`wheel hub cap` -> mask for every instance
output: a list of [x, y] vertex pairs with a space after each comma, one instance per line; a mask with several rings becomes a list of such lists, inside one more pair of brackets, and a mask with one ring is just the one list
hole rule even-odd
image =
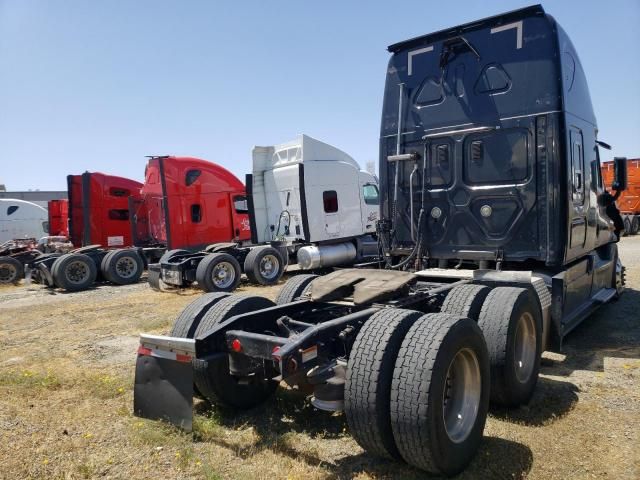
[[128, 257], [124, 257], [119, 260], [116, 264], [116, 270], [119, 276], [123, 278], [131, 278], [136, 274], [137, 270], [137, 264], [132, 258]]
[[536, 335], [533, 317], [529, 312], [525, 312], [521, 316], [518, 321], [515, 338], [515, 374], [518, 381], [525, 384], [530, 378], [534, 369], [536, 353]]
[[214, 285], [218, 288], [226, 288], [230, 287], [233, 283], [235, 279], [235, 272], [232, 265], [227, 262], [221, 262], [215, 266], [212, 273], [212, 277]]
[[90, 274], [88, 266], [83, 262], [79, 261], [75, 261], [68, 264], [65, 270], [65, 275], [69, 282], [74, 284], [78, 284], [82, 283], [88, 279]]
[[278, 273], [279, 263], [278, 259], [273, 255], [266, 255], [261, 259], [259, 267], [261, 276], [267, 279], [272, 279], [276, 277]]
[[466, 348], [459, 351], [452, 360], [447, 371], [446, 384], [443, 393], [443, 416], [446, 433], [454, 443], [459, 443], [465, 440], [473, 429], [479, 408], [481, 392], [481, 374], [478, 360], [474, 351]]
[[0, 266], [0, 283], [7, 283], [13, 281], [17, 275], [17, 270], [14, 265], [6, 264]]

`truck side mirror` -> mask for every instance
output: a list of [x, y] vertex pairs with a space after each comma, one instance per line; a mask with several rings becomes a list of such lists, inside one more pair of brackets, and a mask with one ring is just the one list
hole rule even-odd
[[620, 191], [626, 190], [628, 185], [627, 178], [627, 157], [614, 157], [614, 177], [612, 187], [613, 190]]

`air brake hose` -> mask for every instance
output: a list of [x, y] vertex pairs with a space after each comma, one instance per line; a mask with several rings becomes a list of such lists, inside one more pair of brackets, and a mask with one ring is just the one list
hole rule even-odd
[[422, 207], [419, 214], [418, 223], [418, 227], [417, 231], [419, 238], [413, 249], [409, 255], [403, 260], [399, 263], [390, 267], [392, 269], [400, 269], [409, 264], [413, 260], [417, 257], [419, 257], [422, 249], [423, 238], [422, 231], [422, 224], [424, 216], [424, 210]]

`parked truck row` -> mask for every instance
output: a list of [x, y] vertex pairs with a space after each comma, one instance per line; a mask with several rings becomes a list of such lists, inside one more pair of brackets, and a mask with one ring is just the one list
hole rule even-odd
[[[148, 267], [148, 283], [156, 290], [187, 287], [195, 282], [205, 291], [233, 291], [244, 273], [251, 283], [272, 284], [279, 280], [288, 264], [295, 263], [302, 269], [315, 270], [370, 260], [377, 256], [377, 242], [374, 237], [378, 206], [377, 182], [374, 176], [361, 170], [355, 160], [336, 148], [302, 134], [293, 141], [277, 146], [255, 148], [253, 152], [253, 172], [247, 176], [249, 192], [239, 179], [220, 165], [193, 157], [151, 156], [146, 166], [144, 184], [122, 177], [93, 172], [68, 176], [68, 201], [50, 202], [49, 222], [58, 234], [67, 233], [76, 249], [63, 252], [45, 248], [46, 253], [29, 259], [24, 269], [31, 280], [70, 291], [86, 289], [99, 280], [124, 285], [136, 282]], [[12, 280], [20, 279], [21, 269]]]
[[[536, 385], [543, 350], [559, 351], [566, 336], [595, 309], [623, 294], [624, 276], [612, 223], [601, 199], [607, 193], [601, 173], [597, 129], [586, 80], [577, 52], [563, 29], [539, 4], [391, 45], [384, 92], [380, 140], [380, 217], [375, 226], [381, 255], [379, 261], [322, 275], [302, 274], [287, 280], [275, 302], [256, 296], [209, 292], [196, 300], [177, 317], [169, 337], [141, 333], [136, 366], [134, 414], [167, 421], [191, 431], [194, 393], [221, 408], [247, 409], [263, 403], [282, 384], [310, 393], [312, 405], [321, 410], [344, 411], [351, 434], [367, 452], [438, 474], [456, 475], [469, 464], [481, 444], [489, 404], [513, 407], [529, 402]], [[626, 190], [626, 158], [614, 160], [612, 190]], [[289, 193], [280, 190], [266, 206], [253, 204], [254, 211], [276, 204], [276, 212]], [[304, 170], [306, 187], [308, 161], [291, 164], [291, 176]], [[248, 182], [255, 200], [263, 179]], [[256, 234], [269, 233], [271, 223], [255, 224]], [[302, 216], [289, 227], [307, 233]], [[326, 217], [319, 227], [327, 233], [330, 223]]]

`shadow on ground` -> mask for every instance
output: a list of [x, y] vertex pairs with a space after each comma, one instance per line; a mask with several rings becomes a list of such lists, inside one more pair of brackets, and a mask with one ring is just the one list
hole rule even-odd
[[554, 361], [546, 358], [540, 373], [559, 376], [567, 376], [576, 370], [586, 370], [600, 372], [604, 370], [604, 357], [640, 359], [640, 313], [637, 306], [640, 305], [640, 291], [627, 288], [619, 299], [602, 307], [592, 315], [586, 319], [563, 340], [562, 353], [567, 357], [562, 361]]
[[571, 411], [577, 405], [579, 388], [573, 383], [540, 377], [532, 398], [528, 404], [515, 408], [502, 408], [494, 407], [489, 411], [492, 417], [529, 426], [539, 426], [551, 423], [561, 418]]
[[[426, 473], [398, 462], [390, 461], [364, 453], [348, 440], [347, 425], [344, 415], [319, 411], [308, 405], [303, 396], [294, 391], [282, 390], [263, 406], [244, 413], [209, 408], [205, 401], [195, 406], [196, 414], [215, 417], [216, 423], [231, 429], [246, 425], [252, 427], [256, 435], [255, 441], [240, 445], [231, 438], [217, 436], [206, 440], [231, 450], [240, 458], [247, 459], [264, 450], [269, 450], [301, 460], [313, 467], [320, 465], [329, 472], [329, 478], [335, 479], [350, 478], [363, 471], [375, 477], [413, 479], [424, 478]], [[484, 437], [477, 456], [469, 467], [459, 478], [521, 478], [531, 469], [533, 458], [530, 449], [522, 444], [494, 437]], [[331, 456], [336, 459], [331, 462], [324, 461], [316, 448], [306, 448], [286, 437], [292, 433], [303, 433], [309, 437], [330, 440], [344, 439], [349, 443], [339, 446], [344, 449], [341, 454]]]
[[[307, 403], [304, 396], [292, 390], [281, 390], [262, 406], [247, 412], [230, 412], [219, 409], [210, 409], [207, 403], [201, 402], [195, 406], [196, 414], [204, 417], [213, 416], [218, 424], [231, 429], [250, 425], [256, 434], [248, 444], [238, 443], [233, 438], [220, 435], [204, 440], [230, 449], [241, 458], [249, 458], [264, 450], [271, 450], [303, 461], [314, 467], [320, 465], [329, 472], [329, 479], [351, 478], [362, 471], [376, 477], [410, 479], [425, 478], [425, 473], [400, 463], [384, 460], [363, 452], [350, 440], [344, 415], [318, 411]], [[640, 291], [628, 289], [618, 302], [604, 307], [585, 321], [564, 340], [563, 352], [566, 356], [564, 360], [545, 359], [541, 371], [542, 375], [568, 376], [575, 370], [603, 371], [604, 357], [640, 358], [640, 316], [636, 310], [640, 300]], [[577, 404], [579, 388], [571, 382], [541, 376], [534, 395], [528, 405], [513, 409], [492, 408], [490, 413], [494, 418], [530, 426], [540, 426], [561, 418], [570, 412]], [[528, 447], [519, 443], [495, 437], [485, 437], [477, 455], [471, 464], [458, 478], [466, 479], [519, 478], [527, 475], [533, 465], [533, 455]], [[308, 448], [298, 442], [299, 438], [288, 435], [302, 433], [311, 438], [338, 441], [338, 454], [329, 456], [335, 460], [325, 461], [316, 447]]]

